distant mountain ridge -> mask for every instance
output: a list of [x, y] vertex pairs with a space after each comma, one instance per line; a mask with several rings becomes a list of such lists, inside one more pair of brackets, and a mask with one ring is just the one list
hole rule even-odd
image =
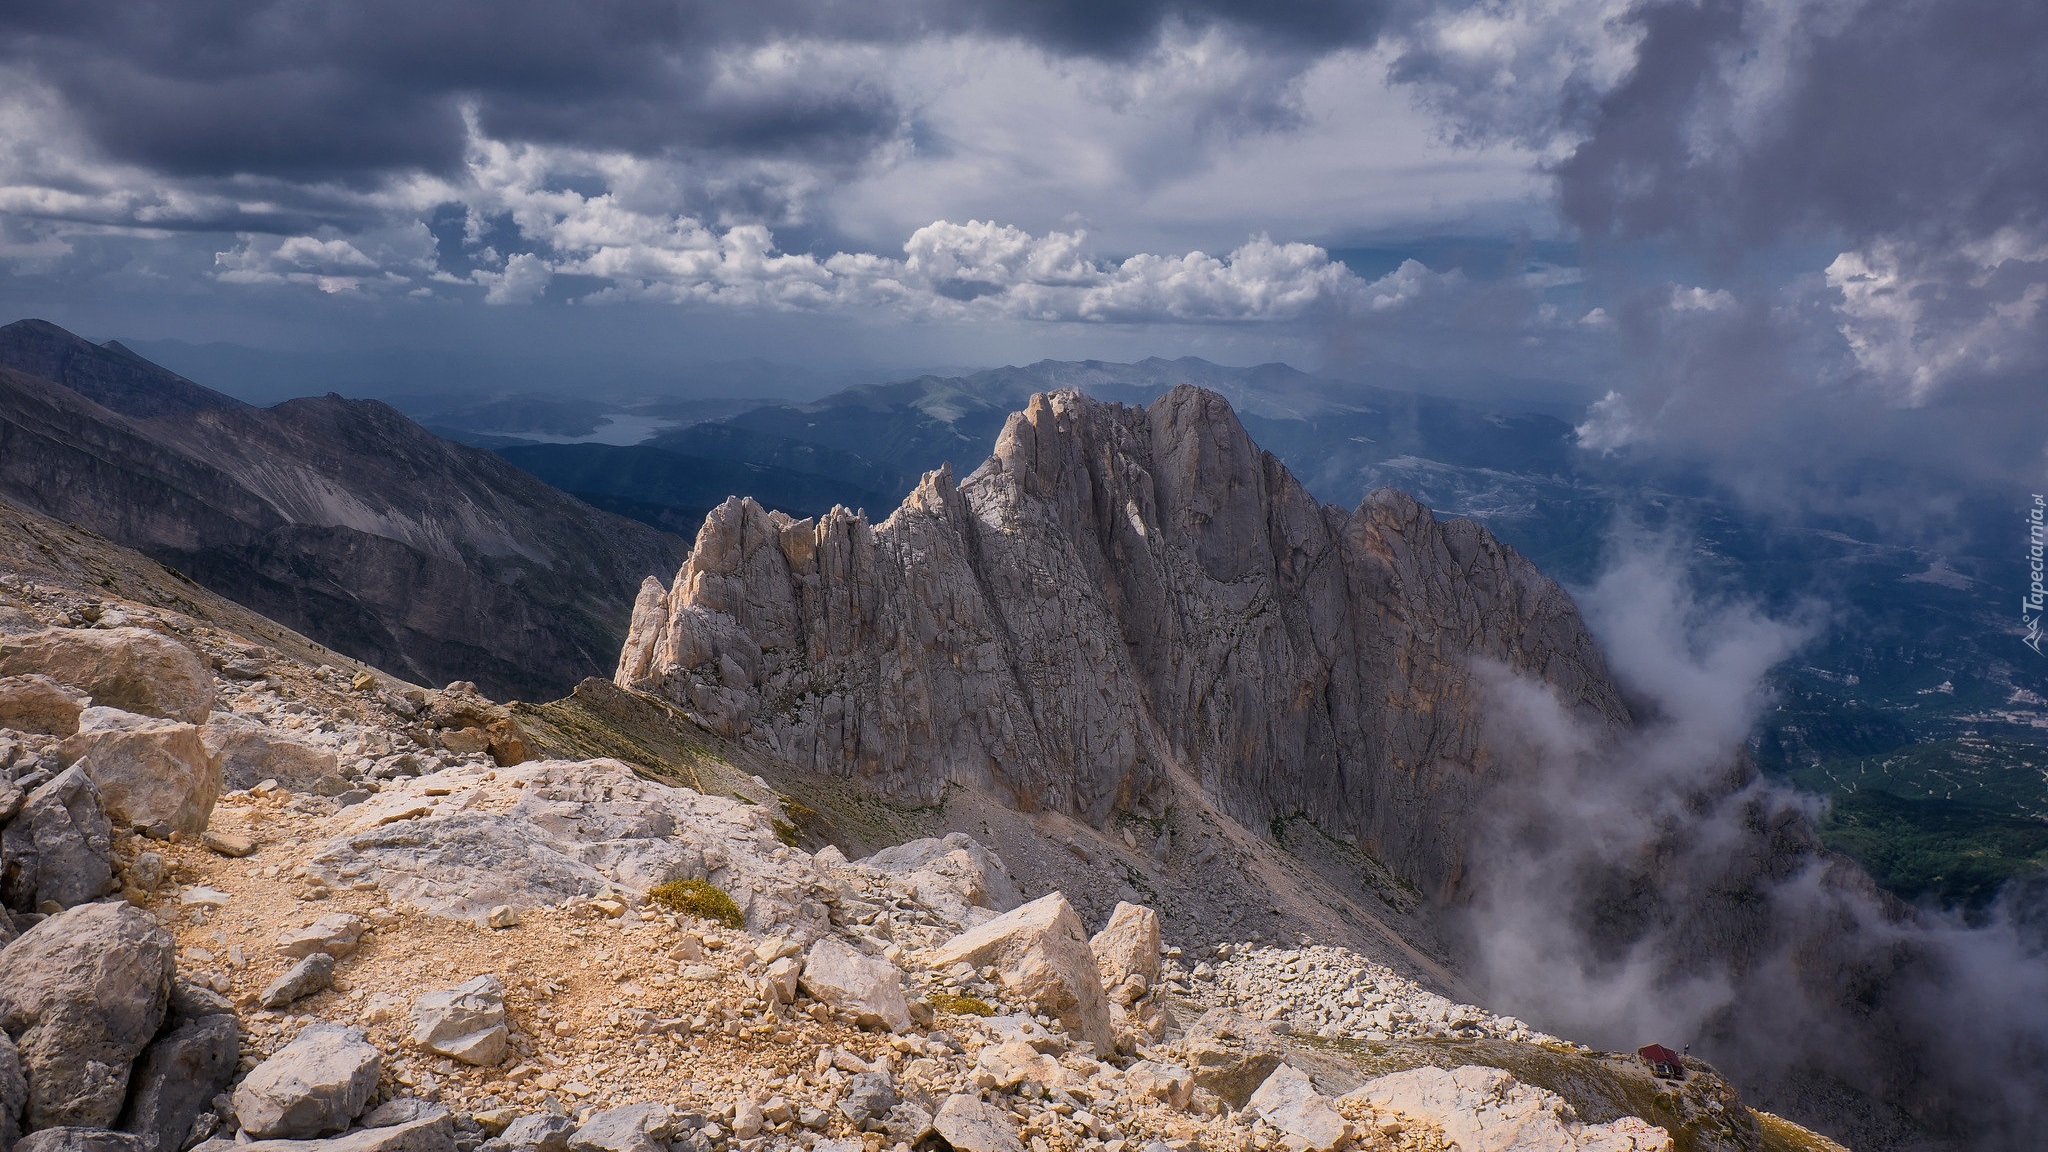
[[[852, 387], [806, 404], [770, 403], [653, 436], [633, 446], [581, 444], [543, 450], [479, 426], [464, 435], [588, 501], [666, 528], [697, 522], [727, 494], [744, 495], [796, 516], [820, 515], [835, 503], [877, 509], [895, 506], [924, 473], [947, 462], [966, 469], [986, 455], [1008, 416], [1038, 394], [1070, 388], [1105, 401], [1143, 405], [1181, 384], [1205, 388], [1228, 399], [1252, 433], [1275, 447], [1319, 497], [1344, 502], [1386, 482], [1374, 470], [1414, 477], [1415, 466], [1551, 477], [1570, 470], [1572, 426], [1549, 415], [1504, 412], [1467, 401], [1334, 381], [1275, 362], [1238, 369], [1195, 358], [1153, 358], [1132, 363], [1043, 361], [955, 376], [931, 375]], [[644, 450], [656, 449], [690, 459], [659, 468]], [[781, 471], [737, 472], [721, 462], [740, 461]], [[706, 499], [718, 478], [735, 486]]]
[[678, 563], [688, 545], [676, 537], [586, 506], [486, 452], [437, 438], [385, 404], [328, 395], [256, 409], [156, 366], [117, 345], [95, 345], [44, 321], [26, 320], [0, 328], [0, 492], [37, 511], [90, 528], [349, 655], [428, 683], [473, 679], [496, 694], [547, 697], [609, 667], [641, 575]]

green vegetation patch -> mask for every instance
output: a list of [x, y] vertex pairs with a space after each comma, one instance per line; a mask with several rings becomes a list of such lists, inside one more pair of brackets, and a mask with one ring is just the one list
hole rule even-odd
[[1879, 791], [1908, 800], [1933, 800], [1964, 804], [2009, 816], [2048, 816], [2048, 745], [2036, 740], [2007, 736], [1968, 736], [1962, 738], [1897, 747], [1880, 755], [1839, 758], [1785, 772], [1787, 778], [1801, 788], [1830, 796]]
[[960, 994], [938, 993], [931, 998], [932, 1005], [941, 1011], [957, 1015], [969, 1015], [983, 1017], [991, 1017], [996, 1014], [994, 1007], [984, 1000], [975, 996]]
[[1977, 805], [1934, 799], [1908, 799], [1875, 789], [1836, 795], [1821, 829], [1824, 844], [1858, 861], [1887, 889], [1907, 899], [1933, 897], [1946, 904], [1974, 910], [1984, 908], [2006, 881], [2016, 876], [2048, 869], [2048, 821], [2010, 815]]
[[669, 909], [719, 923], [735, 929], [744, 929], [745, 920], [740, 908], [728, 894], [704, 880], [668, 880], [648, 890], [649, 899]]

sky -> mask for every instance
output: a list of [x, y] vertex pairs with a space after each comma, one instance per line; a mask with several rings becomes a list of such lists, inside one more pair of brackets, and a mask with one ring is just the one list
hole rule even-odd
[[1447, 392], [1587, 405], [1579, 440], [1595, 452], [1656, 451], [1705, 466], [1756, 501], [1899, 502], [1884, 476], [1940, 477], [1926, 489], [2041, 487], [2048, 432], [2048, 196], [2048, 7], [2000, 0], [890, 0], [873, 3], [234, 2], [17, 2], [0, 9], [0, 316], [42, 316], [94, 338], [234, 344], [305, 358], [386, 349], [527, 363], [562, 390], [738, 357], [873, 374], [1061, 358], [1201, 355], [1228, 364], [1278, 360], [1352, 380], [1399, 373]]

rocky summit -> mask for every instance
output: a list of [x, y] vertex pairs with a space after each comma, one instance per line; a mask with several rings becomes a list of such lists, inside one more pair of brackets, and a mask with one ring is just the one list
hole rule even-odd
[[[83, 531], [1, 504], [0, 510], [0, 1152], [797, 1152], [1171, 1152], [1816, 1149], [1834, 1144], [1746, 1104], [1709, 1066], [1687, 1058], [1675, 1079], [1628, 1055], [1601, 1053], [1471, 1003], [1391, 902], [1356, 903], [1320, 872], [1187, 793], [1171, 820], [1146, 824], [1159, 775], [1223, 761], [1220, 741], [1155, 730], [1162, 699], [1212, 719], [1255, 698], [1243, 684], [1170, 697], [1147, 677], [1164, 673], [1111, 634], [1089, 656], [1125, 677], [1063, 716], [1128, 715], [1147, 735], [1122, 747], [1108, 809], [1089, 785], [1037, 794], [1019, 788], [1054, 768], [1001, 757], [1060, 748], [1029, 674], [984, 678], [985, 701], [1023, 709], [1007, 746], [947, 712], [946, 784], [933, 806], [909, 782], [922, 755], [830, 775], [785, 761], [818, 701], [775, 712], [766, 686], [805, 669], [776, 639], [815, 634], [817, 669], [831, 667], [832, 621], [913, 627], [912, 602], [872, 579], [833, 586], [848, 560], [920, 570], [903, 536], [930, 505], [925, 545], [994, 580], [997, 539], [963, 527], [977, 499], [1030, 512], [1021, 472], [991, 497], [993, 465], [957, 489], [940, 476], [879, 530], [831, 517], [807, 555], [787, 522], [734, 504], [708, 527], [681, 589], [740, 586], [707, 560], [728, 530], [773, 526], [762, 597], [800, 589], [812, 633], [755, 631], [759, 662], [685, 705], [594, 680], [548, 705], [496, 703], [467, 682], [429, 690], [364, 667]], [[1140, 506], [1124, 523], [1190, 591], [1177, 602], [1208, 628], [1237, 584], [1240, 631], [1213, 651], [1303, 643], [1357, 677], [1367, 669], [1319, 627], [1293, 632], [1310, 550], [1288, 570], [1217, 567], [1187, 495]], [[1505, 595], [1473, 572], [1525, 573], [1510, 553], [1381, 498], [1349, 518], [1328, 513], [1232, 555], [1272, 558], [1275, 538], [1317, 545], [1323, 566], [1422, 572], [1404, 550], [1427, 546], [1465, 559], [1431, 590], [1385, 577], [1387, 604]], [[1085, 422], [1126, 450], [1098, 458], [1106, 470], [1218, 457], [1159, 452], [1174, 407], [1210, 403], [1192, 391], [1142, 416], [1047, 397], [1004, 438], [1013, 455], [1032, 420]], [[892, 632], [893, 669], [932, 676], [945, 654], [1008, 661], [1017, 605], [979, 593], [952, 602], [953, 638], [922, 646]], [[1544, 629], [1583, 638], [1565, 600], [1532, 576], [1511, 595], [1523, 624], [1490, 633], [1503, 660], [1526, 660]], [[646, 660], [711, 612], [655, 593], [626, 660]], [[1549, 669], [1598, 709], [1614, 706], [1590, 656]], [[1456, 677], [1413, 664], [1401, 681], [1456, 699]], [[1108, 585], [1066, 584], [1075, 611], [1103, 611]], [[976, 766], [1002, 789], [978, 798], [957, 785]], [[668, 685], [708, 687], [694, 664], [677, 663]], [[953, 647], [971, 618], [992, 628], [976, 648]], [[850, 671], [840, 713], [866, 698]]]
[[1406, 495], [1382, 489], [1351, 512], [1317, 503], [1275, 458], [1255, 447], [1222, 396], [1182, 385], [1141, 410], [1069, 392], [1037, 395], [1008, 421], [989, 460], [958, 484], [947, 468], [932, 474], [879, 526], [843, 510], [801, 521], [734, 499], [712, 512], [673, 584], [643, 586], [615, 679], [620, 686], [665, 696], [723, 735], [741, 737], [808, 772], [855, 777], [894, 796], [935, 800], [948, 784], [999, 791], [1021, 808], [1060, 811], [1102, 828], [1123, 815], [1160, 816], [1175, 778], [1191, 781], [1224, 812], [1253, 827], [1298, 814], [1368, 853], [1424, 892], [1449, 899], [1460, 891], [1476, 802], [1500, 767], [1482, 726], [1475, 667], [1490, 662], [1542, 681], [1595, 729], [1627, 725], [1630, 715], [1568, 595], [1472, 521], [1440, 522]]

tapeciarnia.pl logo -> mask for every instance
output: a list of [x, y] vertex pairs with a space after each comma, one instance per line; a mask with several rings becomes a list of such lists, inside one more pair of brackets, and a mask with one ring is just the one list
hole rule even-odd
[[2044, 539], [2048, 534], [2048, 524], [2044, 524], [2044, 512], [2048, 512], [2048, 503], [2042, 494], [2034, 494], [2028, 518], [2029, 528], [2028, 558], [2030, 574], [2029, 590], [2023, 599], [2022, 624], [2026, 632], [2022, 641], [2039, 655], [2044, 655], [2042, 629], [2044, 600], [2048, 600], [2048, 591], [2044, 589]]

